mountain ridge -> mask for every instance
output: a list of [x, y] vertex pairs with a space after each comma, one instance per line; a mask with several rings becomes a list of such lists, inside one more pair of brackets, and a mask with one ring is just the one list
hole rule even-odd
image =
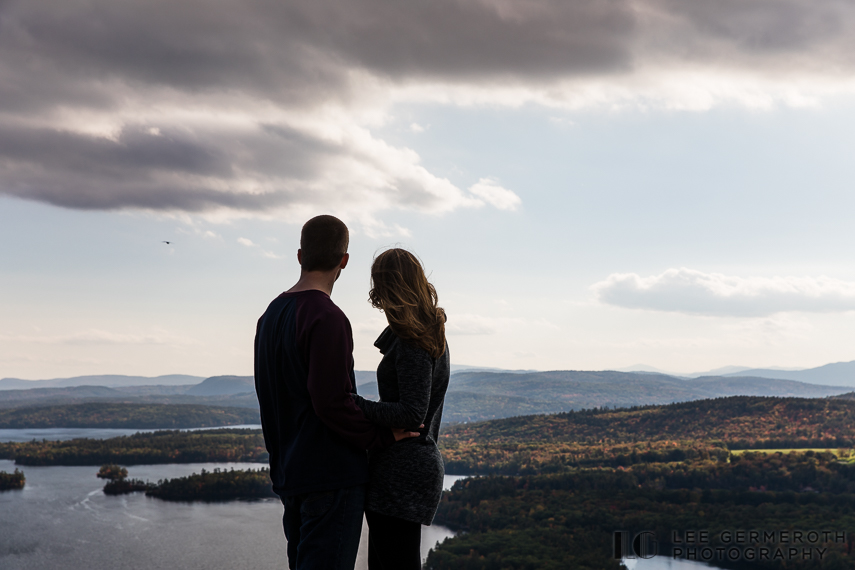
[[238, 394], [245, 393], [255, 393], [254, 376], [237, 376], [227, 375], [225, 376], [216, 376], [205, 379], [201, 383], [191, 386], [185, 393], [186, 395], [199, 396], [217, 396]]
[[153, 377], [121, 375], [90, 375], [42, 380], [27, 380], [16, 378], [0, 378], [0, 390], [85, 386], [123, 387], [149, 385], [191, 385], [203, 381], [206, 377], [178, 374], [172, 374]]
[[749, 369], [736, 373], [726, 374], [723, 376], [749, 376], [797, 381], [817, 384], [822, 382], [828, 385], [855, 387], [855, 361], [839, 362], [826, 364], [818, 367], [800, 370]]

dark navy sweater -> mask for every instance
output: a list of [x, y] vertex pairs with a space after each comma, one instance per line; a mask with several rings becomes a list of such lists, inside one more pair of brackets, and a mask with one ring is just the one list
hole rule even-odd
[[292, 293], [284, 293], [273, 301], [258, 322], [255, 340], [255, 380], [265, 444], [270, 456], [270, 472], [274, 490], [280, 497], [358, 485], [368, 482], [368, 466], [366, 450], [386, 448], [395, 442], [391, 429], [373, 425], [355, 403], [352, 395], [356, 389], [352, 356], [353, 344], [351, 327], [347, 318], [326, 293], [315, 289]]

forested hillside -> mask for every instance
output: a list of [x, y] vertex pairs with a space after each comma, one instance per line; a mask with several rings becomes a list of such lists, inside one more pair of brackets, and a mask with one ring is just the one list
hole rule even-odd
[[594, 409], [531, 417], [508, 418], [468, 425], [450, 426], [443, 431], [446, 436], [461, 439], [488, 440], [492, 442], [519, 441], [560, 441], [597, 442], [605, 440], [617, 442], [699, 438], [732, 442], [777, 439], [807, 440], [855, 437], [855, 402], [834, 398], [824, 399], [782, 398], [734, 396], [657, 406], [642, 406], [613, 409]]
[[[686, 556], [686, 545], [675, 543], [674, 534], [694, 529], [707, 531], [710, 558], [694, 557], [722, 568], [802, 569], [855, 569], [851, 531], [855, 526], [855, 470], [855, 401], [836, 398], [821, 399], [730, 397], [660, 406], [589, 410], [552, 415], [505, 419], [447, 428], [441, 438], [447, 473], [488, 475], [458, 482], [442, 499], [435, 521], [463, 532], [431, 551], [426, 567], [435, 570], [547, 569], [618, 570], [613, 554], [615, 531], [653, 531], [660, 556]], [[728, 543], [722, 531], [755, 529], [771, 533], [772, 538]], [[819, 538], [796, 545], [779, 533], [804, 529], [823, 531]], [[795, 450], [790, 453], [771, 450], [735, 453], [731, 449], [832, 447], [832, 451]], [[719, 554], [738, 545], [735, 558]]]
[[614, 466], [627, 465], [641, 461], [668, 461], [708, 457], [717, 450], [759, 448], [801, 448], [852, 447], [855, 443], [855, 401], [831, 398], [825, 399], [730, 397], [658, 406], [639, 407], [624, 409], [601, 409], [504, 419], [445, 428], [440, 439], [449, 473], [501, 473], [505, 474], [555, 472], [595, 463]]
[[11, 459], [22, 465], [97, 465], [112, 464], [125, 465], [212, 462], [268, 462], [268, 457], [260, 430], [242, 429], [219, 429], [213, 430], [188, 432], [176, 431], [161, 431], [107, 439], [76, 439], [65, 441], [40, 441], [0, 443], [0, 459]]
[[[778, 569], [795, 568], [833, 570], [855, 568], [850, 531], [855, 525], [855, 465], [839, 463], [831, 453], [751, 454], [717, 459], [635, 465], [631, 467], [580, 469], [564, 474], [515, 477], [489, 477], [459, 481], [442, 499], [435, 521], [464, 533], [444, 542], [429, 554], [426, 567], [434, 570], [563, 569], [616, 570], [621, 566], [612, 558], [615, 530], [654, 532], [658, 554], [667, 558], [678, 554], [677, 548], [687, 547], [672, 540], [675, 532], [684, 537], [687, 530], [707, 531], [709, 539], [699, 546], [711, 546], [709, 561], [717, 567]], [[758, 530], [772, 534], [772, 538], [727, 543], [727, 531]], [[793, 544], [792, 530], [818, 530], [816, 537]], [[738, 550], [731, 560], [732, 546]], [[783, 539], [781, 531], [790, 533]]]
[[180, 404], [138, 404], [91, 402], [79, 404], [4, 409], [0, 410], [0, 429], [31, 428], [48, 428], [65, 427], [155, 429], [211, 427], [245, 424], [257, 424], [259, 421], [258, 410], [248, 408], [207, 406]]

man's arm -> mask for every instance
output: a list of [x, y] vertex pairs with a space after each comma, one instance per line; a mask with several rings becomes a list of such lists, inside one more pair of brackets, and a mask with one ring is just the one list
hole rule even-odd
[[[265, 446], [271, 458], [276, 456], [279, 451], [279, 431], [270, 427], [273, 420], [269, 420], [267, 414], [274, 399], [268, 394], [267, 376], [269, 363], [260, 352], [262, 328], [265, 315], [258, 319], [254, 344], [254, 384], [259, 406], [259, 412]], [[276, 418], [276, 413], [271, 413], [271, 417]]]
[[308, 368], [308, 390], [315, 413], [331, 430], [353, 445], [363, 449], [386, 448], [397, 440], [390, 429], [372, 424], [355, 402], [351, 393], [350, 373], [352, 360], [352, 338], [346, 318], [340, 312], [325, 311], [313, 318], [305, 337]]
[[403, 341], [399, 341], [395, 357], [395, 362], [398, 378], [399, 402], [375, 402], [354, 394], [354, 400], [368, 419], [376, 424], [390, 428], [403, 427], [415, 430], [424, 421], [429, 407], [432, 383], [433, 363], [429, 354], [424, 350], [408, 344]]

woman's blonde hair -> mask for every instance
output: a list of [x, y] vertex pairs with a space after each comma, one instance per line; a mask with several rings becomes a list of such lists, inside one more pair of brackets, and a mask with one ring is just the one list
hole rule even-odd
[[445, 351], [445, 326], [446, 316], [444, 310], [438, 306], [438, 295], [433, 285], [429, 283], [421, 263], [411, 252], [395, 247], [384, 252], [375, 258], [371, 270], [371, 288], [369, 292], [369, 300], [373, 307], [380, 309], [385, 313], [391, 329], [401, 338], [423, 348], [434, 358], [440, 357]]

